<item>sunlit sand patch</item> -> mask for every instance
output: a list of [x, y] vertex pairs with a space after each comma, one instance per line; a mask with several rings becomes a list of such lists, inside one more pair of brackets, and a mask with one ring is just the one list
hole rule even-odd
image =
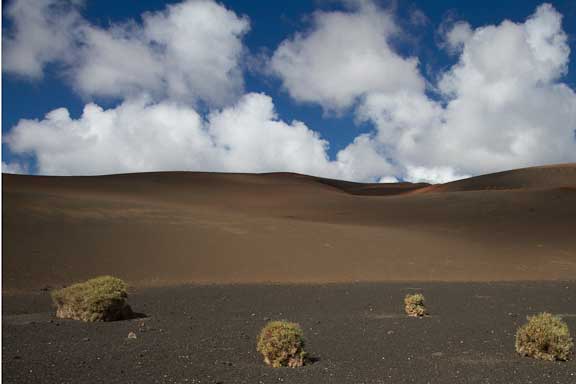
[[236, 235], [245, 235], [249, 233], [249, 231], [239, 227], [229, 226], [223, 226], [219, 228], [220, 230]]
[[397, 313], [369, 313], [365, 315], [368, 316], [366, 317], [373, 319], [385, 319], [402, 318], [406, 317], [406, 315]]
[[[390, 319], [403, 318], [401, 319], [409, 318], [411, 318], [404, 313], [368, 313], [367, 312], [366, 317], [370, 319]], [[433, 315], [428, 315], [418, 318], [427, 318], [436, 317], [439, 315], [435, 315], [431, 314]]]
[[576, 313], [565, 313], [563, 314], [559, 314], [557, 315], [561, 317], [562, 318], [576, 318]]
[[450, 358], [464, 364], [477, 365], [492, 365], [505, 364], [514, 361], [510, 358], [507, 358], [495, 356], [489, 356], [477, 353], [470, 353], [472, 354], [467, 354], [456, 356]]
[[575, 261], [567, 260], [550, 260], [550, 264], [551, 263], [562, 265], [572, 266], [576, 265], [576, 263]]

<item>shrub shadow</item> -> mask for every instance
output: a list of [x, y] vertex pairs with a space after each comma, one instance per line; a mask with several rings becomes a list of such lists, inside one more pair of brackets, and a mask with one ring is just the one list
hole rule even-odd
[[316, 356], [308, 356], [305, 361], [306, 365], [312, 365], [320, 361], [321, 361], [320, 357]]
[[149, 317], [147, 314], [138, 312], [132, 312], [130, 315], [119, 321], [126, 320], [131, 320], [147, 318]]

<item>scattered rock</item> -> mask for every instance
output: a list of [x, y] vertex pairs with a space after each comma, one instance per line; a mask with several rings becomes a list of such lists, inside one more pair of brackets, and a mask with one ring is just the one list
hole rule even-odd
[[138, 324], [138, 331], [142, 333], [143, 332], [145, 332], [149, 329], [144, 321], [140, 321]]

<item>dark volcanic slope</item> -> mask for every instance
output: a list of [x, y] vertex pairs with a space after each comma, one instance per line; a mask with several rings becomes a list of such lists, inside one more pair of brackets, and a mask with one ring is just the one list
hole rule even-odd
[[[576, 382], [576, 355], [568, 362], [544, 362], [518, 356], [514, 351], [514, 332], [527, 315], [546, 310], [563, 315], [572, 330], [576, 329], [576, 283], [519, 283], [475, 284], [449, 283], [320, 285], [316, 286], [220, 286], [152, 288], [138, 290], [129, 297], [134, 309], [148, 313], [149, 318], [130, 321], [91, 324], [54, 319], [47, 293], [4, 297], [2, 370], [4, 383], [191, 383], [204, 384], [279, 383], [304, 384], [332, 383], [336, 384], [381, 383], [453, 383], [568, 384]], [[265, 366], [255, 350], [256, 335], [267, 319], [284, 318], [299, 322], [305, 331], [308, 351], [318, 360], [313, 364], [297, 369], [273, 369]], [[426, 295], [431, 316], [423, 319], [408, 318], [402, 314], [402, 297], [417, 288]], [[131, 330], [137, 334], [137, 340], [125, 340]]]
[[136, 285], [188, 282], [324, 282], [414, 280], [470, 281], [575, 279], [576, 272], [576, 165], [565, 165], [514, 171], [475, 178], [439, 186], [403, 184], [365, 185], [284, 173], [269, 174], [151, 173], [88, 177], [48, 177], [3, 175], [3, 291], [59, 285], [105, 273], [117, 275]]

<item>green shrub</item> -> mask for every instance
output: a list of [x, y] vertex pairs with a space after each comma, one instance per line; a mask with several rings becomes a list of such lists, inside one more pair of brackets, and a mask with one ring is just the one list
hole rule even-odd
[[263, 355], [265, 363], [275, 368], [284, 366], [293, 367], [298, 367], [303, 366], [305, 357], [303, 331], [298, 324], [285, 321], [271, 321], [262, 329], [257, 339], [257, 351]]
[[407, 294], [404, 299], [405, 309], [406, 313], [410, 316], [416, 317], [420, 317], [428, 314], [424, 304], [425, 297], [420, 293], [415, 294]]
[[558, 360], [568, 360], [571, 350], [574, 345], [567, 325], [560, 317], [547, 313], [541, 313], [536, 315], [527, 317], [528, 322], [519, 328], [516, 333], [516, 339], [515, 343], [516, 351], [523, 356], [529, 356], [539, 359], [551, 361]]
[[126, 303], [127, 295], [127, 285], [120, 279], [110, 276], [100, 276], [82, 283], [78, 283], [65, 288], [52, 291], [51, 294], [53, 301], [57, 307], [56, 317], [65, 318], [87, 321], [113, 321], [128, 318], [132, 315], [131, 307]]

